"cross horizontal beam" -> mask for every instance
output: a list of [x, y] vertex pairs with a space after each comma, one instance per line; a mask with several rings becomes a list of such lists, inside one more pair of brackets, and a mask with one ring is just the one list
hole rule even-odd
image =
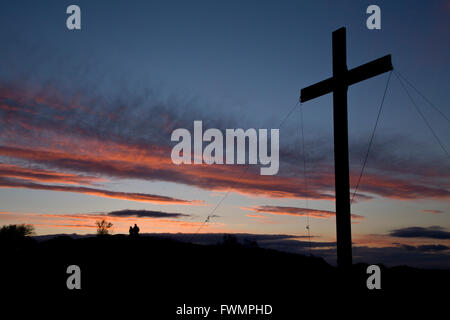
[[393, 70], [391, 59], [391, 55], [388, 55], [347, 71], [347, 74], [340, 78], [331, 77], [327, 79], [302, 89], [300, 96], [300, 102], [305, 102], [323, 95], [333, 92], [335, 88], [335, 80], [338, 85], [342, 85], [342, 81], [347, 81], [346, 85], [349, 86], [361, 81], [368, 79], [389, 71]]

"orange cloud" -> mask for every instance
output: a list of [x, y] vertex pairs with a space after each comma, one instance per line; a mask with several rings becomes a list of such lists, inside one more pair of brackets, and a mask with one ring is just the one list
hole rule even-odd
[[[153, 140], [145, 139], [130, 139], [129, 132], [118, 133], [103, 123], [109, 119], [116, 119], [123, 112], [128, 111], [121, 106], [115, 113], [104, 107], [96, 108], [83, 105], [80, 96], [66, 98], [52, 86], [47, 86], [41, 90], [35, 91], [24, 88], [0, 87], [0, 110], [4, 110], [5, 116], [0, 118], [3, 123], [0, 133], [7, 143], [0, 147], [0, 156], [21, 159], [63, 172], [77, 172], [80, 177], [60, 176], [61, 183], [79, 182], [85, 184], [93, 183], [89, 179], [83, 183], [81, 175], [139, 179], [153, 181], [164, 181], [178, 183], [214, 191], [230, 191], [249, 196], [304, 199], [334, 200], [334, 180], [332, 166], [318, 165], [313, 172], [308, 172], [308, 190], [306, 194], [303, 179], [290, 172], [273, 176], [260, 176], [257, 168], [240, 165], [174, 165], [170, 158], [171, 148], [158, 135], [162, 129], [169, 136], [170, 129], [175, 127], [171, 114], [159, 109], [163, 119], [161, 126], [152, 131], [152, 126], [148, 130], [148, 136], [155, 135], [159, 137]], [[389, 174], [374, 174], [366, 173], [361, 183], [356, 200], [370, 199], [374, 195], [395, 199], [405, 200], [431, 198], [445, 200], [450, 198], [450, 192], [446, 184], [433, 184], [428, 181], [408, 178], [396, 178]], [[43, 182], [51, 177], [45, 173], [22, 172], [9, 173], [9, 177]], [[359, 173], [351, 173], [351, 180], [356, 181]], [[104, 194], [93, 192], [93, 195], [108, 196]]]
[[7, 188], [25, 188], [39, 190], [57, 191], [81, 193], [91, 195], [109, 198], [143, 202], [149, 202], [159, 204], [167, 204], [198, 205], [204, 203], [201, 201], [193, 201], [185, 200], [164, 196], [140, 193], [118, 192], [100, 189], [84, 187], [49, 185], [40, 184], [4, 178], [0, 178], [0, 187]]
[[263, 218], [261, 219], [267, 218], [267, 217], [263, 215], [253, 214], [248, 214], [245, 216], [253, 218]]
[[441, 210], [429, 209], [425, 209], [427, 210], [423, 210], [420, 212], [427, 213], [436, 214], [440, 214], [444, 212]]
[[55, 183], [76, 184], [84, 184], [91, 185], [94, 183], [103, 182], [107, 179], [97, 177], [87, 176], [83, 176], [75, 174], [57, 172], [39, 169], [27, 168], [22, 167], [15, 165], [6, 164], [0, 163], [0, 176], [5, 177], [13, 178], [17, 178], [39, 182], [51, 182]]
[[[304, 216], [309, 216], [313, 218], [329, 219], [330, 218], [335, 217], [335, 212], [330, 211], [313, 209], [294, 207], [277, 206], [273, 206], [263, 205], [265, 206], [245, 207], [241, 207], [241, 209], [248, 210], [260, 213], [266, 213], [276, 215]], [[359, 215], [353, 214], [350, 216], [354, 219], [363, 219], [365, 218]]]

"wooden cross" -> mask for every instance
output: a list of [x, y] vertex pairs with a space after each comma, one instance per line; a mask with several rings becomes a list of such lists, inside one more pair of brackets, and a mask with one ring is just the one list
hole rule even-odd
[[349, 269], [352, 263], [351, 223], [350, 204], [349, 169], [348, 140], [347, 101], [347, 91], [349, 86], [394, 69], [393, 68], [390, 54], [350, 70], [347, 69], [346, 58], [346, 30], [344, 27], [337, 30], [332, 33], [332, 54], [333, 76], [327, 79], [305, 88], [301, 89], [300, 102], [305, 102], [323, 95], [333, 92], [333, 115], [334, 137], [335, 181], [336, 211], [337, 249], [337, 262], [340, 269]]

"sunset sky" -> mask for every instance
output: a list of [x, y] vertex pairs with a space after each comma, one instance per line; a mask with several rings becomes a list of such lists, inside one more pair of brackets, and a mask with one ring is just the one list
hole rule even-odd
[[[450, 1], [380, 1], [382, 30], [367, 30], [365, 9], [372, 3], [364, 1], [194, 1], [1, 1], [0, 9], [0, 224], [29, 223], [34, 225], [38, 234], [75, 233], [95, 233], [94, 221], [105, 217], [114, 223], [114, 233], [127, 233], [129, 225], [137, 223], [144, 233], [195, 233], [223, 197], [227, 195], [200, 233], [243, 233], [296, 236], [304, 240], [308, 218], [313, 242], [335, 242], [332, 95], [327, 95], [303, 104], [305, 155], [302, 151], [299, 105], [280, 128], [280, 172], [273, 176], [260, 176], [258, 166], [228, 165], [174, 165], [171, 161], [171, 132], [177, 128], [193, 129], [193, 120], [202, 120], [204, 128], [277, 128], [299, 99], [300, 89], [331, 76], [331, 32], [343, 26], [347, 28], [347, 65], [352, 68], [390, 53], [395, 70], [407, 79], [446, 116], [439, 113], [411, 87], [407, 88], [443, 146], [439, 145], [429, 128], [415, 109], [397, 77], [392, 73], [379, 123], [365, 171], [352, 210], [352, 233], [355, 246], [396, 248], [420, 251], [426, 255], [440, 254], [442, 265], [450, 266], [450, 161], [444, 149], [450, 150], [450, 40]], [[357, 181], [388, 77], [387, 73], [348, 88], [348, 98], [351, 187]], [[66, 7], [71, 4], [80, 5], [82, 30], [69, 31], [66, 27]], [[306, 159], [308, 190], [303, 175], [304, 155]]]

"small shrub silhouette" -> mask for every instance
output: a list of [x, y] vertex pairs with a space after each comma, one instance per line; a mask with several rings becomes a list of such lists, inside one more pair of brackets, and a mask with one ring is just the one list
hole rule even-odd
[[97, 235], [101, 236], [105, 235], [109, 235], [111, 231], [110, 229], [112, 228], [113, 224], [104, 219], [98, 221], [96, 221], [97, 231]]

